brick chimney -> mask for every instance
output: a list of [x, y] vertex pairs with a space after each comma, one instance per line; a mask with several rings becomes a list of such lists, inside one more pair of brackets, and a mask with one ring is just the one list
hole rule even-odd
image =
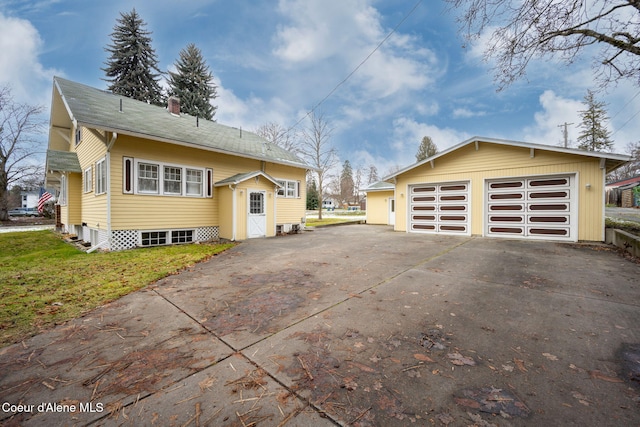
[[172, 96], [168, 98], [168, 111], [172, 114], [178, 116], [180, 115], [180, 100], [178, 97]]

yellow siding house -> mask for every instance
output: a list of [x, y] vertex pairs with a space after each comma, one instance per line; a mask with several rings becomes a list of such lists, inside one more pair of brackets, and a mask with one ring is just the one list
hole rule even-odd
[[[450, 234], [566, 241], [604, 241], [605, 175], [630, 160], [629, 156], [609, 153], [594, 152], [498, 139], [475, 137], [384, 178], [395, 185], [393, 196], [383, 196], [395, 200], [395, 230], [415, 233]], [[388, 202], [377, 207], [382, 212], [389, 212]]]
[[180, 113], [178, 99], [171, 99], [168, 108], [158, 107], [57, 77], [54, 81], [46, 169], [47, 186], [55, 187], [59, 192], [60, 217], [58, 221], [66, 232], [76, 235], [94, 248], [120, 250], [138, 247], [214, 240], [220, 238], [235, 240], [270, 236], [299, 229], [303, 222], [306, 204], [306, 172], [310, 167], [293, 154], [252, 133]]

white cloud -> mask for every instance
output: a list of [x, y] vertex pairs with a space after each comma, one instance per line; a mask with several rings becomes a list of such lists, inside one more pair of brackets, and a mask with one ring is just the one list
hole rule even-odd
[[253, 131], [263, 124], [270, 122], [277, 123], [285, 127], [290, 124], [291, 118], [290, 112], [291, 108], [280, 98], [275, 97], [265, 100], [255, 96], [251, 96], [246, 99], [241, 99], [230, 89], [224, 87], [219, 79], [214, 79], [217, 89], [218, 97], [212, 103], [218, 107], [215, 118], [219, 123], [248, 130]]
[[57, 71], [50, 69], [46, 69], [39, 61], [38, 56], [42, 47], [43, 43], [37, 30], [29, 21], [5, 16], [0, 11], [0, 53], [1, 57], [0, 64], [0, 84], [11, 86], [15, 101], [47, 105], [50, 97], [52, 77]]
[[487, 112], [481, 111], [473, 111], [467, 108], [456, 108], [453, 112], [453, 117], [456, 118], [468, 118], [485, 116]]
[[540, 95], [539, 100], [542, 110], [535, 113], [534, 118], [535, 124], [527, 127], [523, 130], [524, 141], [549, 145], [559, 145], [563, 144], [563, 130], [559, 127], [565, 123], [572, 123], [568, 127], [568, 134], [570, 146], [576, 147], [576, 139], [579, 131], [577, 127], [581, 121], [578, 112], [584, 108], [582, 101], [561, 97], [551, 90], [547, 90]]
[[[282, 61], [285, 67], [301, 69], [317, 66], [326, 66], [329, 60], [331, 64], [329, 72], [335, 75], [334, 81], [338, 83], [359, 65], [389, 33], [390, 29], [383, 28], [379, 12], [371, 6], [369, 0], [358, 0], [346, 2], [342, 0], [280, 0], [279, 11], [289, 22], [279, 27], [275, 36], [273, 54]], [[419, 46], [419, 40], [412, 36], [395, 33], [361, 67], [351, 78], [349, 83], [354, 90], [362, 89], [360, 95], [372, 99], [381, 99], [400, 92], [420, 90], [428, 86], [441, 73], [435, 55], [429, 49]], [[327, 81], [332, 81], [331, 76], [324, 76]]]
[[421, 123], [409, 118], [398, 118], [393, 121], [393, 135], [389, 145], [392, 147], [392, 151], [397, 154], [386, 162], [396, 163], [403, 167], [407, 166], [415, 162], [415, 155], [421, 141], [424, 136], [429, 136], [436, 145], [440, 152], [467, 139], [471, 136], [468, 133], [449, 128], [440, 128], [436, 126], [424, 123]]

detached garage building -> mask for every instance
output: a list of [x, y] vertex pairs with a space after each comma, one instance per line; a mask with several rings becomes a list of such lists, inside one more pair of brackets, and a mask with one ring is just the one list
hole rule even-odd
[[[387, 203], [395, 203], [395, 230], [418, 233], [435, 233], [571, 241], [604, 241], [604, 191], [606, 174], [630, 160], [629, 156], [572, 149], [513, 141], [474, 137], [383, 179], [396, 185], [393, 197], [386, 196]], [[367, 193], [368, 200], [378, 197], [376, 191]]]

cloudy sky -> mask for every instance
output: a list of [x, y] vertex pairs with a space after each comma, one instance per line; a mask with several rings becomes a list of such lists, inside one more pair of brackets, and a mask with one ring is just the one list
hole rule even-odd
[[[76, 0], [0, 0], [0, 85], [11, 85], [15, 99], [45, 106], [48, 118], [53, 76], [59, 76], [102, 89], [107, 88], [102, 69], [108, 56], [104, 50], [120, 12], [136, 10], [148, 26], [162, 71], [172, 68], [182, 49], [191, 42], [200, 48], [218, 83], [217, 120], [221, 123], [250, 130], [271, 121], [287, 128], [294, 125], [338, 87], [317, 109], [333, 127], [332, 142], [343, 161], [348, 159], [356, 168], [376, 165], [381, 176], [395, 167], [412, 164], [422, 136], [430, 135], [441, 151], [474, 135], [554, 145], [562, 144], [561, 123], [575, 123], [568, 128], [570, 140], [575, 146], [582, 100], [588, 89], [595, 89], [590, 57], [569, 66], [548, 61], [531, 63], [528, 77], [497, 93], [489, 65], [482, 61], [482, 45], [467, 45], [458, 34], [455, 17], [443, 1], [349, 0], [265, 0], [239, 1], [209, 0], [120, 0], [98, 1]], [[623, 153], [627, 143], [640, 140], [640, 87], [627, 81], [596, 96], [607, 104], [616, 152]], [[376, 50], [377, 46], [393, 31], [392, 35]]]

